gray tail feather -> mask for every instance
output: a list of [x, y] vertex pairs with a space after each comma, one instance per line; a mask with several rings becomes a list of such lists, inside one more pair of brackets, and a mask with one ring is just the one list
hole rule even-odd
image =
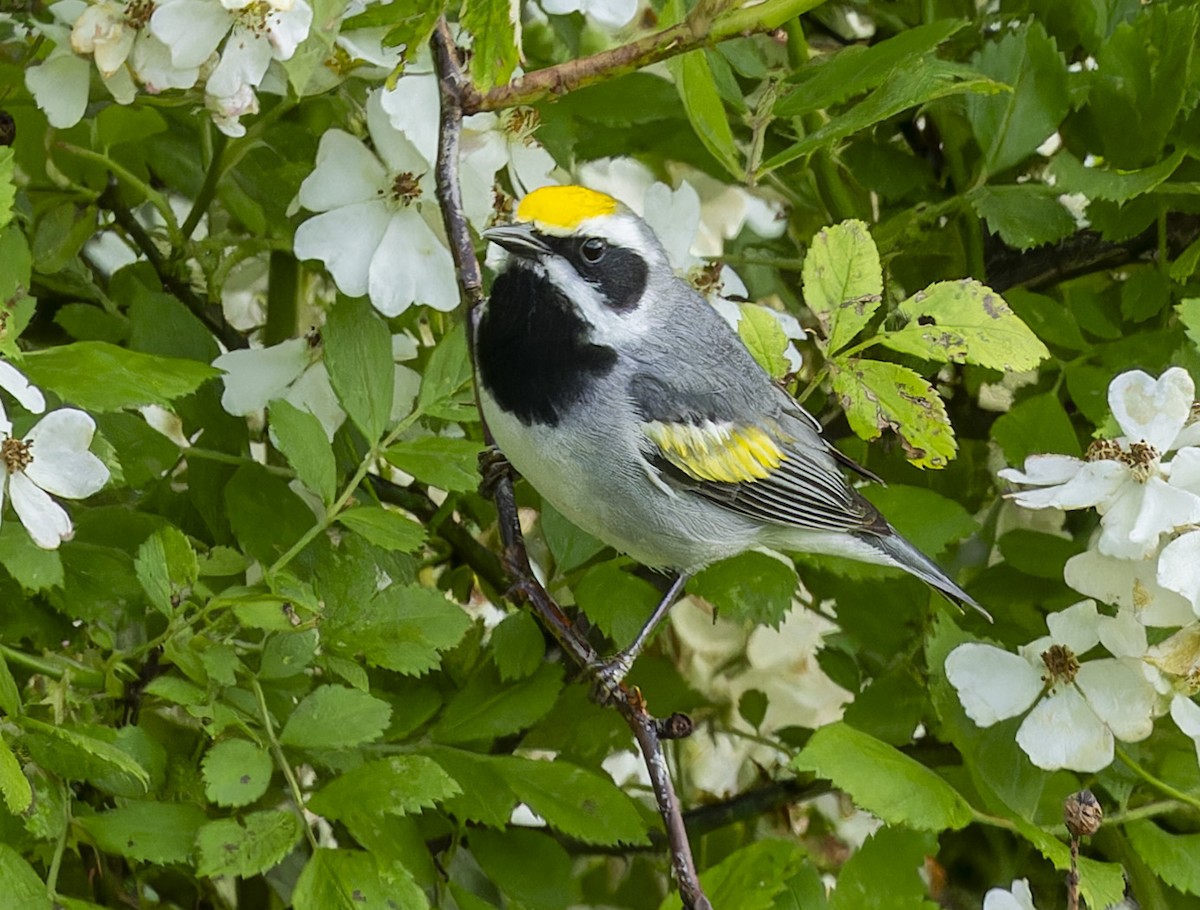
[[925, 581], [958, 606], [966, 605], [975, 609], [991, 622], [993, 618], [984, 608], [947, 576], [942, 569], [902, 536], [892, 530], [891, 534], [875, 535], [863, 535], [863, 539], [875, 546], [907, 571]]

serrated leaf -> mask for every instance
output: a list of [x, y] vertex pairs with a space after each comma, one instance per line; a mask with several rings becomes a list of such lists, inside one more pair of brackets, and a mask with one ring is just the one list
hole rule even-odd
[[85, 830], [98, 847], [103, 851], [137, 860], [158, 864], [186, 863], [191, 855], [197, 831], [208, 820], [198, 807], [187, 804], [142, 801], [129, 803], [124, 806], [94, 815], [74, 818], [75, 823]]
[[[798, 874], [809, 860], [806, 851], [796, 842], [779, 838], [765, 838], [738, 849], [701, 875], [701, 884], [713, 907], [735, 907], [739, 910], [784, 910], [793, 906], [785, 901], [777, 904], [777, 899], [784, 897], [789, 880]], [[670, 894], [660, 905], [659, 910], [677, 910], [679, 899], [678, 894]]]
[[302, 826], [294, 812], [283, 810], [265, 810], [250, 813], [241, 818], [220, 819], [203, 825], [196, 835], [196, 847], [198, 852], [197, 873], [203, 876], [214, 877], [223, 875], [245, 877], [256, 876], [278, 865], [289, 853], [302, 835]]
[[313, 414], [298, 408], [284, 399], [275, 399], [269, 403], [270, 431], [272, 440], [292, 466], [301, 482], [318, 495], [327, 506], [336, 496], [336, 465], [332, 447], [320, 422]]
[[977, 96], [968, 97], [966, 109], [972, 128], [982, 150], [987, 174], [993, 174], [1011, 167], [1033, 153], [1058, 127], [1069, 108], [1066, 62], [1041, 23], [1036, 21], [1017, 30], [1005, 32], [998, 41], [988, 42], [972, 60], [972, 65], [980, 72], [1011, 87], [1011, 91], [987, 97]]
[[328, 818], [345, 820], [355, 816], [390, 814], [406, 815], [420, 812], [462, 792], [458, 784], [432, 758], [416, 755], [401, 755], [366, 763], [337, 777], [309, 799], [309, 809]]
[[150, 777], [145, 768], [127, 753], [109, 742], [63, 727], [53, 726], [28, 717], [20, 717], [16, 722], [27, 732], [40, 734], [56, 744], [64, 753], [64, 757], [72, 752], [81, 756], [80, 771], [95, 769], [87, 760], [92, 759], [107, 770], [127, 774], [144, 787], [149, 787]]
[[1175, 308], [1176, 314], [1184, 326], [1187, 336], [1200, 351], [1200, 298], [1184, 298]]
[[509, 0], [465, 0], [462, 9], [460, 23], [473, 37], [472, 52], [469, 65], [472, 77], [479, 90], [484, 91], [508, 81], [519, 62], [518, 35], [519, 5]]
[[392, 711], [388, 703], [355, 689], [332, 685], [323, 685], [316, 689], [296, 706], [279, 735], [281, 744], [312, 750], [344, 748], [377, 739], [387, 727]]
[[499, 771], [499, 765], [503, 757], [446, 747], [432, 747], [426, 751], [457, 783], [462, 791], [461, 795], [446, 800], [445, 808], [454, 817], [465, 822], [476, 822], [494, 828], [505, 828], [508, 824], [518, 798]]
[[371, 543], [384, 549], [407, 553], [417, 550], [424, 540], [425, 532], [420, 524], [396, 512], [381, 506], [377, 507], [364, 506], [350, 509], [337, 515], [337, 522], [360, 534]]
[[869, 321], [881, 302], [883, 288], [882, 269], [877, 249], [864, 222], [851, 220], [819, 231], [814, 237], [804, 260], [803, 273], [804, 298], [807, 305], [821, 323], [827, 340], [827, 353], [833, 354], [853, 338]]
[[99, 341], [83, 341], [28, 353], [22, 359], [22, 369], [33, 383], [54, 392], [66, 401], [92, 412], [105, 412], [156, 404], [164, 406], [191, 393], [207, 381], [220, 375], [218, 370], [193, 360], [163, 357], [137, 352]]
[[533, 910], [556, 910], [581, 904], [581, 887], [572, 859], [561, 844], [546, 832], [515, 827], [503, 832], [481, 829], [470, 833], [469, 844], [471, 853], [489, 880], [495, 884], [507, 899], [507, 906]]
[[701, 49], [670, 58], [667, 65], [672, 74], [694, 132], [704, 146], [721, 166], [736, 179], [743, 179], [744, 175], [733, 134], [705, 51]]
[[244, 739], [229, 739], [217, 743], [208, 750], [202, 762], [202, 772], [205, 784], [205, 795], [209, 801], [219, 806], [236, 807], [247, 805], [257, 800], [266, 792], [274, 770], [272, 759], [267, 751]]
[[808, 136], [767, 160], [759, 169], [757, 176], [761, 177], [780, 167], [899, 114], [906, 110], [940, 98], [958, 94], [973, 93], [993, 94], [1004, 90], [1003, 85], [967, 67], [932, 58], [923, 58], [910, 67], [897, 69], [886, 82], [844, 113], [833, 118]]
[[939, 362], [972, 363], [1006, 372], [1031, 370], [1050, 356], [1046, 347], [1020, 319], [997, 293], [975, 280], [937, 282], [900, 304], [897, 311], [908, 323], [898, 331], [881, 333], [877, 336], [880, 343], [894, 350]]
[[963, 828], [972, 821], [973, 812], [966, 800], [939, 775], [885, 742], [840, 722], [819, 728], [791, 764], [796, 770], [813, 772], [848, 793], [859, 805], [891, 824], [902, 824], [919, 830], [936, 831]]
[[198, 573], [198, 561], [189, 541], [181, 531], [171, 526], [164, 526], [145, 540], [139, 548], [134, 563], [135, 572], [152, 605], [167, 617], [174, 615], [182, 593], [197, 581]]
[[431, 354], [422, 376], [422, 382], [418, 398], [418, 407], [424, 413], [447, 420], [461, 420], [478, 419], [473, 396], [471, 392], [472, 372], [466, 341], [465, 328], [460, 324], [447, 333], [438, 344]]
[[789, 372], [790, 366], [785, 354], [789, 341], [780, 322], [766, 307], [747, 302], [740, 305], [740, 316], [737, 326], [738, 334], [758, 364], [774, 379], [781, 379]]
[[505, 682], [526, 677], [535, 672], [545, 656], [545, 640], [541, 629], [530, 613], [524, 610], [519, 610], [510, 614], [492, 630], [490, 646], [501, 680]]
[[533, 675], [514, 683], [502, 684], [493, 665], [485, 662], [475, 671], [467, 682], [451, 699], [431, 731], [432, 738], [437, 742], [451, 744], [490, 740], [519, 731], [531, 725], [551, 710], [562, 686], [562, 666], [554, 664], [542, 664]]
[[324, 360], [331, 384], [344, 410], [369, 441], [373, 442], [381, 436], [389, 421], [394, 396], [392, 341], [388, 329], [365, 298], [341, 299], [330, 311], [322, 333], [325, 353]]
[[738, 621], [747, 620], [754, 623], [778, 627], [790, 607], [798, 582], [795, 569], [779, 559], [758, 551], [752, 551], [720, 561], [706, 568], [689, 580], [686, 587], [688, 592], [706, 599], [718, 609], [722, 617]]
[[630, 644], [662, 598], [662, 593], [648, 581], [624, 570], [624, 560], [610, 560], [590, 568], [576, 586], [574, 593], [578, 606], [593, 623], [620, 647]]
[[1189, 894], [1200, 895], [1200, 865], [1195, 860], [1200, 854], [1200, 834], [1170, 834], [1148, 819], [1128, 823], [1125, 827], [1132, 847], [1138, 857], [1150, 867], [1162, 880], [1175, 889]]
[[630, 798], [608, 778], [562, 761], [543, 762], [514, 757], [502, 759], [498, 766], [501, 774], [519, 798], [553, 827], [566, 834], [587, 843], [602, 845], [628, 844], [636, 845], [649, 843], [642, 817]]
[[926, 858], [937, 853], [937, 840], [932, 834], [898, 828], [886, 827], [873, 833], [839, 871], [838, 885], [830, 895], [828, 910], [935, 910], [939, 906], [927, 898], [928, 888], [921, 874], [925, 866]]
[[1066, 193], [1081, 193], [1089, 199], [1100, 199], [1123, 203], [1153, 190], [1170, 177], [1183, 161], [1185, 154], [1184, 149], [1179, 149], [1163, 160], [1143, 169], [1124, 170], [1114, 167], [1086, 166], [1067, 150], [1060, 150], [1050, 163], [1049, 173], [1054, 177], [1056, 191]]
[[387, 32], [381, 42], [384, 47], [400, 47], [411, 50], [422, 47], [427, 43], [438, 18], [446, 10], [447, 0], [435, 0], [431, 3], [424, 0], [395, 0], [389, 4], [370, 5], [362, 12], [345, 20], [342, 26], [342, 31], [352, 31], [362, 29], [386, 28]]
[[871, 46], [853, 45], [842, 49], [823, 62], [803, 66], [792, 79], [800, 84], [778, 100], [774, 109], [775, 116], [790, 117], [826, 108], [879, 85], [901, 67], [912, 65], [966, 25], [964, 20], [944, 19], [902, 31], [892, 37]]
[[968, 197], [976, 213], [987, 222], [988, 229], [999, 236], [1008, 246], [1022, 250], [1028, 249], [1057, 241], [1072, 234], [1078, 229], [1074, 218], [1057, 199], [1061, 190], [1034, 183], [993, 187], [985, 186], [969, 192]]
[[21, 815], [30, 807], [33, 795], [31, 785], [22, 771], [21, 766], [6, 740], [0, 735], [0, 793], [3, 797], [4, 803], [13, 815]]
[[426, 910], [429, 906], [422, 889], [414, 882], [410, 873], [400, 866], [378, 860], [370, 854], [361, 851], [318, 849], [312, 854], [296, 882], [292, 898], [294, 910]]
[[53, 905], [47, 893], [46, 885], [32, 867], [16, 850], [4, 843], [0, 843], [0, 882], [3, 882], [5, 904], [8, 910], [52, 910]]
[[392, 585], [374, 597], [344, 621], [332, 620], [326, 623], [322, 633], [326, 646], [340, 653], [361, 654], [369, 664], [411, 675], [419, 675], [437, 666], [442, 652], [457, 645], [473, 622], [461, 607], [447, 600], [441, 592], [420, 586]]
[[15, 165], [15, 154], [12, 148], [4, 145], [0, 150], [0, 229], [5, 228], [12, 219], [12, 210], [16, 192], [14, 181]]
[[932, 385], [910, 369], [897, 364], [857, 359], [831, 362], [833, 388], [841, 403], [851, 427], [860, 438], [870, 441], [879, 437], [883, 429], [890, 429], [899, 436], [908, 459], [920, 467], [944, 468], [957, 451], [957, 444], [943, 402]]
[[32, 591], [42, 591], [52, 588], [62, 588], [64, 581], [64, 572], [61, 554], [56, 550], [45, 550], [35, 544], [24, 527], [18, 522], [5, 522], [0, 527], [0, 563], [23, 588]]
[[423, 436], [416, 439], [400, 442], [388, 448], [384, 453], [385, 458], [392, 464], [423, 482], [448, 491], [461, 492], [473, 492], [479, 487], [478, 457], [483, 448], [481, 444], [469, 439], [437, 436]]

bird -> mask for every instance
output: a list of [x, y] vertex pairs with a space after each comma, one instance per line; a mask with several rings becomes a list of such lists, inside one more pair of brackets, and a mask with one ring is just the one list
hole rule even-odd
[[761, 368], [728, 322], [671, 266], [665, 248], [646, 222], [614, 197], [582, 186], [554, 185], [532, 190], [518, 202], [511, 222], [483, 230], [483, 237], [508, 253], [476, 321], [474, 338], [480, 410], [499, 452], [541, 495], [576, 526], [650, 568], [675, 572], [674, 582], [632, 643], [604, 664], [601, 675], [611, 686], [621, 681], [654, 628], [694, 574], [716, 561], [754, 549], [834, 555], [902, 569], [923, 580], [955, 604], [987, 612], [939, 567], [893, 528], [881, 513], [846, 480], [845, 470], [871, 476], [826, 440], [819, 422]]

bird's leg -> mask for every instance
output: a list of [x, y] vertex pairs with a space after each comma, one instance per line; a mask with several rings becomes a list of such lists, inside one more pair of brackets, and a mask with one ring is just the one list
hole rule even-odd
[[515, 476], [515, 472], [505, 455], [494, 445], [485, 449], [479, 454], [478, 463], [481, 479], [479, 490], [480, 494], [486, 498], [492, 498], [500, 481], [506, 477], [511, 479]]
[[680, 572], [631, 644], [611, 657], [595, 662], [590, 668], [597, 681], [603, 696], [615, 692], [622, 682], [650, 636], [667, 614], [680, 595], [690, 575]]

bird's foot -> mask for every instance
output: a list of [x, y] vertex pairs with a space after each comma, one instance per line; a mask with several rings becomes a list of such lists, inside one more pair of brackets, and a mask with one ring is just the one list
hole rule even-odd
[[485, 498], [492, 498], [499, 483], [505, 479], [511, 479], [515, 476], [515, 472], [508, 460], [498, 448], [491, 446], [481, 452], [478, 458], [478, 465], [481, 476], [479, 491]]

